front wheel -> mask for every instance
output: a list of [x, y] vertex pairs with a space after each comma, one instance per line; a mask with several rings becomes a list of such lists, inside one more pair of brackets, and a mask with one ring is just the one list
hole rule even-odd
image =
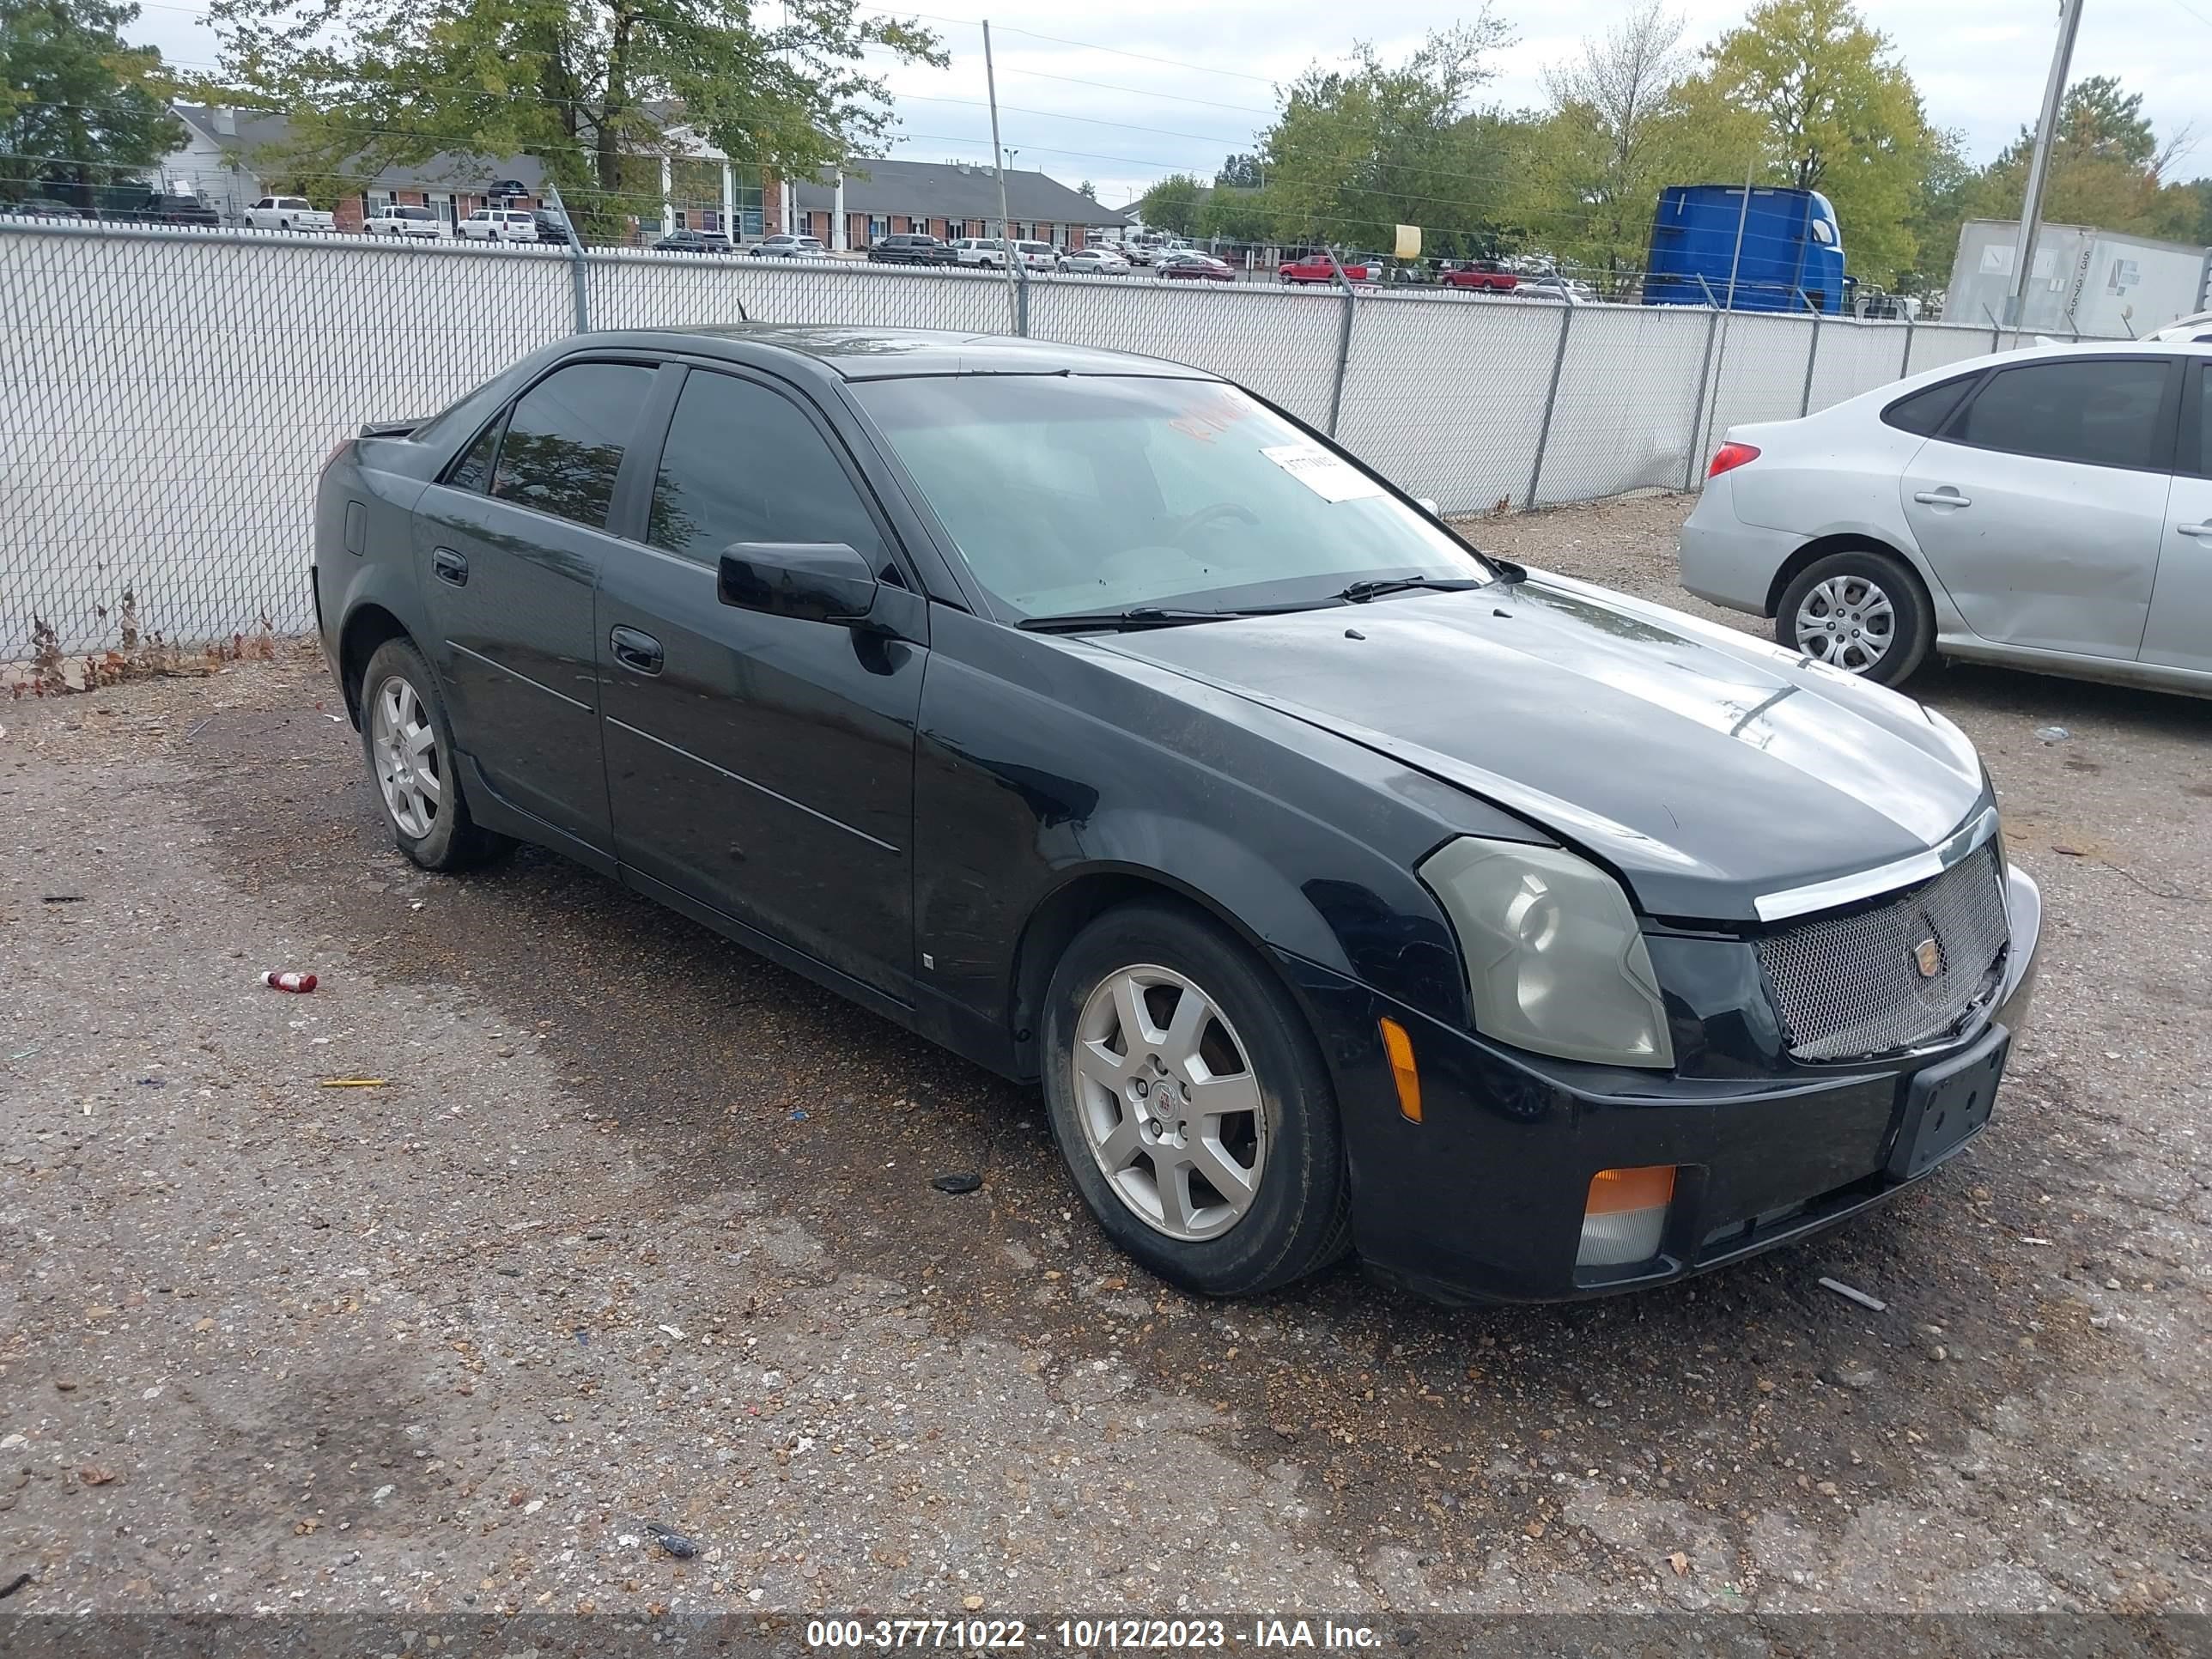
[[1827, 555], [1809, 563], [1784, 589], [1775, 614], [1776, 637], [1784, 647], [1879, 684], [1898, 686], [1918, 668], [1929, 653], [1934, 636], [1933, 607], [1916, 574], [1895, 556], [1869, 549], [1850, 549]]
[[1043, 1086], [1056, 1142], [1086, 1203], [1109, 1237], [1156, 1274], [1193, 1291], [1215, 1296], [1249, 1295], [1302, 1279], [1341, 1256], [1349, 1244], [1347, 1187], [1334, 1093], [1310, 1030], [1290, 995], [1238, 940], [1200, 915], [1170, 903], [1146, 902], [1115, 908], [1096, 920], [1070, 945], [1054, 975], [1045, 1012]]

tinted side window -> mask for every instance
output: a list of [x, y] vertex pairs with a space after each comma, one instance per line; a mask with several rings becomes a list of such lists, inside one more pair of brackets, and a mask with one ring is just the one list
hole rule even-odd
[[491, 494], [594, 528], [604, 528], [622, 456], [653, 378], [653, 370], [636, 364], [581, 363], [562, 368], [534, 386], [516, 403], [500, 448]]
[[495, 419], [451, 469], [446, 481], [451, 487], [481, 494], [487, 487], [492, 476], [494, 459], [504, 425], [503, 418]]
[[1931, 435], [1950, 416], [1978, 377], [1970, 375], [1923, 389], [1888, 405], [1882, 412], [1881, 420], [1894, 428], [1923, 436]]
[[[2207, 408], [2212, 402], [2212, 362], [2199, 365], [2197, 409], [2197, 441], [2193, 470], [2201, 477], [2212, 478], [2212, 408]], [[2180, 459], [2184, 467], [2191, 465], [2191, 458], [2185, 455]]]
[[2162, 465], [2160, 415], [2167, 373], [2166, 360], [2148, 358], [2129, 361], [2049, 362], [2000, 371], [1984, 386], [1953, 434], [1960, 442], [2026, 455], [2107, 466], [2146, 467]]
[[873, 520], [826, 440], [787, 398], [751, 382], [714, 372], [694, 371], [684, 384], [664, 448], [651, 504], [647, 539], [653, 544], [710, 565], [736, 542], [846, 543], [880, 565], [884, 548]]

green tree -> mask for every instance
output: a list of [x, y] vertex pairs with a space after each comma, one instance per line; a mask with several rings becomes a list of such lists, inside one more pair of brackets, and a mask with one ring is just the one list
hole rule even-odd
[[739, 161], [801, 177], [881, 148], [892, 129], [885, 82], [868, 71], [863, 52], [878, 46], [901, 62], [947, 63], [935, 37], [915, 21], [866, 12], [854, 0], [811, 0], [768, 12], [744, 0], [212, 0], [208, 15], [220, 42], [222, 70], [209, 94], [285, 110], [293, 117], [295, 169], [361, 176], [447, 152], [478, 159], [532, 156], [592, 220], [604, 218], [638, 159], [682, 154], [690, 131]]
[[1765, 0], [1704, 53], [1704, 69], [1680, 88], [1688, 118], [1713, 132], [1729, 131], [1749, 115], [1759, 175], [1768, 181], [1822, 191], [1837, 209], [1849, 268], [1863, 279], [1890, 285], [1914, 267], [1917, 251], [1912, 228], [1932, 138], [1917, 90], [1884, 35], [1869, 27], [1850, 0]]
[[[2162, 145], [2142, 108], [2142, 95], [2128, 94], [2116, 77], [2087, 76], [2069, 88], [2062, 105], [2040, 216], [2044, 223], [2081, 223], [2110, 230], [2179, 240], [2200, 239], [2202, 200], [2191, 186], [2168, 183], [2166, 176], [2189, 142], [2186, 131]], [[2023, 128], [2017, 138], [1978, 176], [1967, 193], [1972, 216], [2017, 220], [2022, 210], [2034, 139], [2033, 128]]]
[[1095, 201], [1097, 198], [1096, 187], [1091, 179], [1085, 178], [1078, 185], [1078, 193]]
[[101, 0], [0, 0], [0, 200], [57, 194], [87, 210], [95, 205], [93, 186], [114, 184], [158, 161], [183, 141], [183, 129], [167, 108], [170, 81], [158, 50], [125, 45], [120, 32], [140, 15], [137, 4], [104, 4]]
[[1917, 208], [1910, 223], [1917, 253], [1912, 270], [1899, 275], [1896, 287], [1903, 293], [1941, 292], [1947, 285], [1964, 220], [1972, 216], [1972, 202], [1979, 176], [1963, 154], [1964, 135], [1954, 129], [1931, 132]]
[[1311, 66], [1283, 90], [1281, 113], [1263, 136], [1261, 160], [1278, 234], [1285, 240], [1387, 247], [1396, 223], [1423, 225], [1432, 252], [1468, 240], [1493, 240], [1504, 220], [1510, 121], [1494, 112], [1473, 109], [1473, 96], [1494, 74], [1489, 57], [1512, 40], [1510, 31], [1485, 4], [1472, 18], [1431, 33], [1405, 62], [1387, 64], [1370, 43], [1358, 43], [1348, 70]]
[[1160, 179], [1140, 198], [1136, 208], [1139, 217], [1146, 226], [1188, 238], [1199, 229], [1201, 194], [1205, 186], [1192, 174], [1177, 173]]
[[1240, 152], [1229, 155], [1216, 173], [1214, 181], [1217, 187], [1258, 189], [1265, 184], [1264, 168], [1260, 157], [1254, 154]]

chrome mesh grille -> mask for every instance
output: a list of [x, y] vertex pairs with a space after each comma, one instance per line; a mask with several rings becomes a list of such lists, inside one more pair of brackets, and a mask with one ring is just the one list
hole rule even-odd
[[[1806, 921], [1760, 939], [1757, 948], [1795, 1057], [1804, 1061], [1865, 1057], [1913, 1047], [1948, 1034], [1995, 990], [2008, 935], [1996, 846], [1992, 842], [1946, 872], [1871, 909]], [[1920, 945], [1932, 939], [1938, 954], [1937, 972], [1924, 977], [1915, 959]]]

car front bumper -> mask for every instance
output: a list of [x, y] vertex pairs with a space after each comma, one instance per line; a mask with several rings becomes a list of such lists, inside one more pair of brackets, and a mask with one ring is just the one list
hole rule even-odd
[[[1452, 1303], [1560, 1301], [1640, 1288], [1702, 1272], [1810, 1235], [1894, 1196], [1949, 1158], [1956, 1146], [1907, 1173], [1920, 1073], [1987, 1056], [2021, 1028], [2034, 990], [2042, 907], [2033, 882], [2014, 869], [2007, 882], [2012, 934], [2002, 983], [1985, 1020], [1943, 1048], [1884, 1060], [1792, 1067], [1774, 1076], [1696, 1077], [1585, 1066], [1509, 1049], [1439, 1022], [1303, 958], [1278, 958], [1314, 1018], [1338, 1091], [1351, 1176], [1354, 1244], [1370, 1272], [1432, 1298]], [[1586, 1200], [1599, 1171], [1674, 1165], [1676, 1180], [1656, 1255], [1628, 1266], [1578, 1267]], [[1419, 1078], [1420, 1121], [1405, 1115], [1376, 1024], [1387, 1016], [1409, 1033]]]

